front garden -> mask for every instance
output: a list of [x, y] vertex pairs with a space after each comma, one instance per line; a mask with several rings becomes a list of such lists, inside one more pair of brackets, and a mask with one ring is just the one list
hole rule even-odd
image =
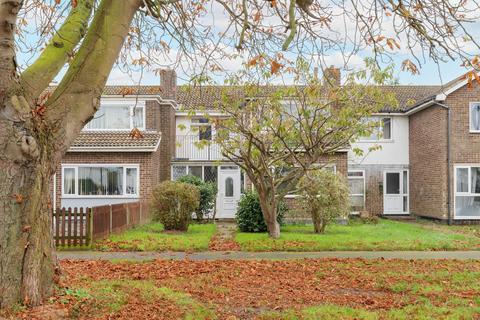
[[[313, 233], [313, 225], [286, 225], [282, 227], [280, 239], [271, 239], [266, 232], [259, 233], [235, 232], [233, 239], [242, 251], [372, 251], [411, 250], [480, 250], [480, 238], [473, 228], [457, 226], [453, 228], [425, 221], [417, 223], [400, 222], [382, 219], [376, 224], [363, 223], [358, 219], [352, 219], [348, 225], [333, 224], [322, 234]], [[118, 235], [112, 235], [107, 239], [97, 243], [95, 247], [100, 250], [117, 251], [207, 251], [216, 233], [216, 224], [191, 224], [187, 232], [165, 231], [160, 223], [152, 223], [147, 225], [130, 230]]]
[[2, 315], [7, 319], [45, 319], [41, 315], [56, 315], [58, 319], [261, 319], [313, 319], [476, 319], [480, 313], [480, 261], [428, 261], [337, 259], [317, 260], [273, 261], [178, 261], [158, 260], [151, 262], [61, 261], [63, 271], [59, 287], [54, 297], [40, 308], [31, 310], [18, 309]]

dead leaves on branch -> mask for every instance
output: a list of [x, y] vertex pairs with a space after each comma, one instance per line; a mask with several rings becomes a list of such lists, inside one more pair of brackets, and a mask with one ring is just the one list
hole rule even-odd
[[134, 128], [130, 131], [129, 136], [133, 139], [142, 139], [144, 138], [144, 134], [137, 128]]

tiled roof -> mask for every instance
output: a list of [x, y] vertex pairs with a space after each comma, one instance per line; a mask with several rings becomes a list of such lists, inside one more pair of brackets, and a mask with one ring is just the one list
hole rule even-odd
[[101, 131], [82, 131], [68, 151], [101, 151], [106, 152], [127, 151], [148, 152], [152, 152], [157, 150], [161, 137], [161, 133], [152, 131], [147, 131], [143, 132], [143, 138], [133, 138], [130, 136], [130, 132], [108, 131], [103, 132]]

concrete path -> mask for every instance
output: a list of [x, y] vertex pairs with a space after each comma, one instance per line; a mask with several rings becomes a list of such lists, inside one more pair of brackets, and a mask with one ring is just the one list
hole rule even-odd
[[380, 251], [376, 252], [366, 251], [353, 251], [297, 252], [243, 252], [233, 251], [229, 252], [221, 251], [213, 251], [193, 253], [175, 252], [106, 252], [84, 251], [62, 251], [57, 253], [59, 259], [90, 260], [131, 260], [140, 261], [145, 260], [164, 259], [181, 260], [185, 259], [192, 260], [259, 260], [263, 259], [278, 260], [301, 259], [343, 258], [388, 259], [403, 259], [407, 260], [416, 259], [446, 259], [469, 260], [480, 260], [480, 251]]

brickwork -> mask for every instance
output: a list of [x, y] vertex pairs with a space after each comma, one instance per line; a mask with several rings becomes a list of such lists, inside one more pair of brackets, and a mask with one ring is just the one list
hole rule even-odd
[[170, 104], [163, 104], [159, 106], [159, 119], [160, 131], [162, 132], [162, 136], [158, 152], [160, 157], [159, 162], [159, 181], [171, 180], [171, 162], [175, 155], [176, 135], [176, 126], [175, 111], [174, 107]]
[[410, 130], [409, 140], [410, 174], [410, 206], [412, 214], [443, 219], [447, 219], [447, 110], [439, 106], [433, 106], [410, 116], [409, 122]]

